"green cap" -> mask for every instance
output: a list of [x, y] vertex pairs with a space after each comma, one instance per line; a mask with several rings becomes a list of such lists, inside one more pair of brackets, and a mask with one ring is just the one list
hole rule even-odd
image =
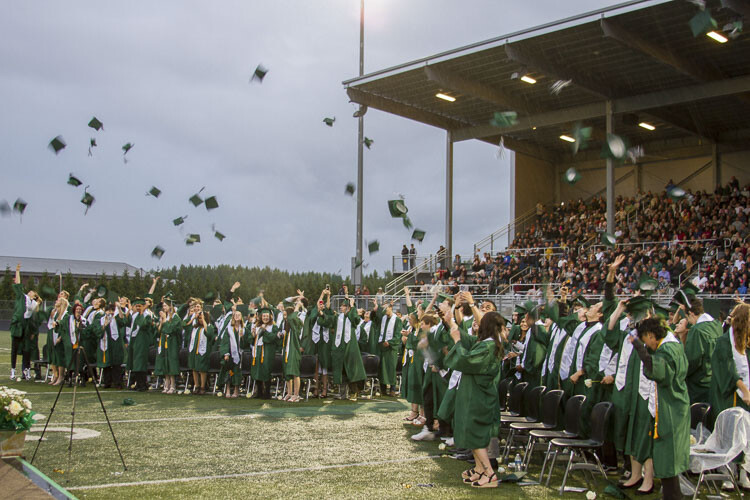
[[587, 309], [591, 307], [591, 303], [582, 295], [579, 295], [574, 298], [573, 303], [577, 303]]
[[669, 309], [662, 306], [658, 304], [654, 303], [653, 306], [654, 313], [660, 318], [668, 320], [670, 316], [670, 312]]
[[195, 243], [200, 243], [200, 234], [191, 233], [193, 234], [189, 234], [186, 240], [186, 245], [192, 245]]
[[640, 277], [639, 282], [639, 288], [644, 295], [644, 296], [649, 297], [657, 290], [658, 286], [658, 281], [647, 274], [643, 273]]
[[626, 307], [626, 312], [631, 315], [635, 323], [641, 322], [652, 309], [652, 303], [647, 297], [640, 295], [642, 296], [635, 296], [628, 300]]
[[257, 296], [250, 301], [250, 304], [256, 305], [260, 305], [262, 302], [262, 298], [259, 296]]
[[266, 68], [261, 64], [259, 64], [256, 68], [251, 78], [251, 82], [256, 80], [260, 83], [263, 83], [262, 82], [269, 70]]
[[103, 128], [103, 123], [94, 116], [89, 122], [88, 125], [89, 127], [94, 129], [98, 131]]
[[86, 206], [85, 212], [84, 215], [86, 215], [88, 211], [95, 201], [95, 197], [86, 191], [85, 191], [83, 196], [80, 202]]
[[123, 153], [124, 155], [128, 153], [130, 149], [134, 148], [134, 144], [129, 142], [122, 146]]
[[151, 253], [151, 256], [156, 258], [160, 260], [165, 252], [165, 251], [162, 247], [158, 246], [155, 246]]
[[530, 300], [524, 302], [523, 307], [525, 310], [527, 315], [531, 316], [532, 319], [536, 320], [539, 316], [539, 308], [537, 304]]
[[714, 29], [718, 28], [718, 23], [711, 15], [710, 11], [706, 9], [707, 10], [701, 10], [689, 20], [689, 26], [694, 37], [698, 36]]
[[364, 144], [367, 148], [369, 150], [374, 142], [375, 141], [367, 137], [364, 137], [364, 141], [363, 139]]
[[140, 297], [136, 297], [131, 303], [133, 304], [131, 305], [145, 305], [145, 299], [144, 299]]
[[588, 148], [588, 142], [591, 138], [593, 133], [593, 129], [592, 126], [584, 127], [581, 122], [577, 122], [574, 126], [572, 134], [575, 141], [571, 144], [573, 151], [574, 156], [580, 150]]
[[610, 247], [613, 248], [615, 247], [617, 242], [615, 236], [611, 234], [606, 232], [602, 232], [601, 234], [600, 232], [600, 240], [602, 244]]
[[685, 197], [686, 193], [686, 191], [678, 186], [675, 186], [670, 189], [667, 192], [668, 195], [672, 200], [677, 201]]
[[90, 147], [96, 147], [97, 145], [97, 143], [95, 138], [90, 138]]
[[390, 200], [389, 199], [388, 204], [389, 212], [393, 218], [403, 217], [407, 214], [408, 210], [404, 202], [404, 200], [400, 199]]
[[97, 287], [96, 292], [97, 297], [98, 297], [102, 298], [106, 296], [108, 292], [108, 290], [106, 286], [102, 284]]
[[505, 111], [503, 112], [495, 112], [490, 120], [490, 125], [497, 127], [508, 127], [514, 125], [518, 122], [518, 117], [517, 112], [513, 111]]
[[62, 137], [58, 135], [50, 141], [49, 146], [50, 150], [51, 148], [55, 154], [57, 154], [63, 149], [66, 147], [66, 143]]
[[223, 241], [226, 237], [225, 235], [218, 231], [215, 231], [214, 235], [219, 241]]
[[448, 299], [452, 299], [454, 297], [451, 295], [443, 292], [439, 292], [437, 295], [436, 299], [436, 303], [439, 304]]
[[53, 287], [49, 285], [42, 285], [39, 290], [39, 296], [44, 300], [52, 300], [57, 297], [57, 293]]
[[151, 186], [153, 187], [149, 190], [148, 194], [156, 198], [158, 198], [160, 195], [162, 191], [156, 187], [155, 186]]
[[323, 121], [327, 126], [332, 127], [336, 119], [335, 117], [331, 118], [327, 117], [323, 119]]
[[247, 304], [237, 304], [236, 306], [236, 310], [240, 312], [243, 316], [247, 316], [249, 312], [249, 305]]
[[379, 251], [379, 242], [378, 240], [374, 240], [368, 243], [368, 251], [370, 255]]
[[581, 179], [581, 175], [579, 173], [574, 167], [569, 167], [564, 174], [564, 181], [570, 185], [574, 185]]
[[82, 181], [81, 181], [71, 173], [70, 172], [67, 184], [71, 185], [75, 187], [82, 185]]
[[131, 398], [125, 398], [123, 401], [122, 406], [132, 406], [136, 404], [136, 402]]
[[685, 292], [686, 294], [696, 296], [699, 292], [699, 291], [698, 287], [688, 280], [683, 283], [681, 287], [681, 290]]
[[205, 294], [205, 295], [203, 299], [206, 304], [214, 305], [212, 303], [216, 298], [216, 294], [214, 291], [210, 291]]
[[607, 134], [607, 138], [602, 150], [601, 154], [603, 158], [609, 158], [620, 161], [624, 160], [627, 154], [628, 148], [627, 142], [622, 137], [615, 134]]
[[18, 199], [14, 202], [13, 209], [15, 211], [22, 215], [25, 211], [28, 205], [29, 204], [22, 199], [20, 198], [16, 198]]
[[219, 207], [219, 206], [218, 202], [215, 196], [210, 196], [212, 197], [209, 197], [204, 200], [205, 206], [207, 210], [211, 210]]
[[412, 229], [413, 225], [408, 216], [404, 215], [402, 218], [402, 222], [405, 228], [408, 229]]
[[412, 233], [411, 239], [419, 241], [421, 243], [424, 239], [426, 232], [420, 229], [415, 229]]
[[521, 315], [525, 315], [527, 311], [526, 310], [523, 304], [516, 304], [514, 308], [514, 313]]
[[349, 184], [348, 182], [345, 188], [345, 193], [348, 195], [352, 196], [355, 192], [356, 188], [355, 184], [350, 182]]
[[259, 308], [258, 307], [257, 314], [259, 316], [264, 313], [267, 313], [273, 317], [273, 313], [272, 309], [268, 306], [263, 306]]
[[179, 217], [175, 219], [172, 220], [174, 226], [177, 226], [182, 225], [187, 217], [187, 215], [185, 216]]
[[200, 197], [199, 193], [192, 195], [189, 199], [189, 201], [196, 207], [202, 204], [203, 202], [202, 198]]

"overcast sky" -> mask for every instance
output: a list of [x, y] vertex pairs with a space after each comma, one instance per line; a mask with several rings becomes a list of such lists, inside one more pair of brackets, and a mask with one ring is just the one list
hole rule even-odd
[[[4, 3], [0, 24], [0, 200], [22, 198], [30, 203], [24, 217], [0, 218], [0, 255], [123, 261], [144, 268], [189, 264], [234, 264], [347, 273], [355, 250], [356, 199], [343, 195], [346, 182], [356, 182], [357, 122], [341, 82], [358, 74], [359, 2], [355, 0], [259, 1], [10, 1]], [[364, 239], [381, 241], [381, 252], [366, 258], [368, 272], [385, 269], [411, 235], [398, 220], [390, 218], [385, 201], [399, 193], [405, 195], [412, 223], [428, 232], [419, 254], [434, 253], [444, 238], [444, 187], [445, 131], [371, 109], [365, 120], [365, 135], [375, 140], [372, 150], [365, 150]], [[365, 73], [610, 4], [614, 1], [502, 0], [366, 0]], [[455, 145], [454, 251], [470, 254], [473, 243], [508, 222], [508, 158], [498, 159], [493, 146], [475, 141]], [[204, 196], [217, 195], [221, 208], [211, 211], [188, 204], [188, 198], [205, 185]], [[258, 62], [270, 70], [262, 84], [247, 83]], [[69, 146], [56, 156], [47, 147], [49, 140], [61, 134]], [[86, 217], [80, 200], [85, 185], [97, 200]], [[104, 130], [96, 133], [86, 125], [93, 115], [104, 121]], [[186, 247], [186, 233], [201, 233], [202, 243]], [[85, 183], [78, 189], [65, 184], [71, 171]], [[167, 250], [161, 261], [149, 256], [156, 244]], [[144, 196], [153, 184], [164, 192], [159, 199]], [[189, 215], [182, 230], [171, 225], [172, 218]], [[221, 243], [212, 236], [211, 224], [228, 237]], [[91, 157], [86, 156], [90, 136], [99, 142]], [[124, 164], [121, 145], [135, 143]], [[326, 116], [337, 117], [333, 129], [321, 123]]]

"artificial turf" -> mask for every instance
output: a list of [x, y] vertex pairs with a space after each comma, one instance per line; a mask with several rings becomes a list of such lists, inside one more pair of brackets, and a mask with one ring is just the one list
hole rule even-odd
[[[65, 386], [49, 425], [64, 430], [47, 433], [33, 464], [79, 498], [230, 498], [245, 497], [282, 498], [531, 498], [558, 497], [557, 489], [503, 483], [498, 489], [477, 490], [460, 482], [460, 473], [471, 465], [443, 456], [436, 442], [415, 442], [408, 438], [420, 429], [401, 422], [409, 407], [404, 400], [385, 398], [356, 402], [312, 399], [308, 402], [292, 403], [241, 398], [229, 400], [212, 396], [165, 395], [160, 392], [137, 393], [125, 391], [101, 390], [101, 395], [128, 469], [124, 472], [93, 386], [77, 390], [75, 428], [98, 431], [100, 436], [73, 441], [72, 454], [68, 455], [73, 389]], [[8, 332], [0, 332], [0, 384], [27, 391], [36, 412], [48, 417], [58, 389], [42, 383], [10, 382], [10, 340]], [[574, 473], [569, 486], [585, 486], [581, 473]], [[36, 441], [26, 441], [26, 460], [31, 460]], [[562, 468], [559, 464], [550, 485], [560, 485]], [[593, 486], [601, 497], [605, 484], [599, 479]], [[532, 463], [530, 473], [535, 480], [541, 467]], [[583, 498], [583, 493], [566, 493], [563, 498]], [[136, 405], [123, 406], [123, 399], [132, 398]], [[106, 485], [95, 489], [79, 488]]]

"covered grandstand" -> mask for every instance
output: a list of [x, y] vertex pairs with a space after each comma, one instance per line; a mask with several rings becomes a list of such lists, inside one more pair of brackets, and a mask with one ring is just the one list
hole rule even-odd
[[[635, 0], [486, 40], [374, 72], [343, 82], [351, 101], [446, 130], [445, 193], [445, 258], [429, 257], [391, 283], [386, 293], [397, 293], [400, 288], [449, 265], [453, 250], [453, 143], [473, 139], [484, 141], [511, 150], [510, 223], [474, 245], [473, 252], [495, 254], [510, 245], [517, 235], [537, 223], [541, 214], [540, 203], [548, 213], [566, 202], [603, 198], [605, 228], [610, 234], [632, 222], [628, 214], [615, 216], [618, 197], [635, 197], [640, 193], [663, 193], [668, 182], [693, 192], [709, 192], [735, 178], [743, 186], [750, 182], [750, 42], [746, 33], [726, 37], [723, 44], [701, 32], [694, 36], [689, 23], [700, 7], [686, 0]], [[750, 20], [750, 0], [707, 0], [706, 7], [716, 21], [719, 36], [724, 27], [744, 18], [746, 26]], [[607, 134], [618, 134], [639, 152], [623, 163], [601, 157]], [[570, 142], [575, 124], [593, 127], [588, 147], [574, 154]], [[517, 112], [517, 122], [501, 127], [489, 124], [494, 112]], [[575, 185], [564, 182], [563, 173], [572, 166], [583, 176]], [[558, 92], [550, 88], [556, 83], [564, 88]]]

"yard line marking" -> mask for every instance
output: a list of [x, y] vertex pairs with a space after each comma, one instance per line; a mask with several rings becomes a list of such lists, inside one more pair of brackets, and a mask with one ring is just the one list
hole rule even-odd
[[172, 483], [235, 478], [252, 477], [284, 473], [308, 472], [352, 467], [369, 466], [373, 466], [420, 461], [430, 459], [440, 458], [442, 455], [429, 455], [429, 456], [387, 460], [371, 462], [364, 462], [345, 464], [326, 465], [302, 468], [291, 468], [267, 471], [228, 474], [156, 480], [152, 480], [124, 483], [116, 483], [71, 487], [67, 487], [68, 490], [87, 490], [108, 488], [138, 486], [167, 484]]

